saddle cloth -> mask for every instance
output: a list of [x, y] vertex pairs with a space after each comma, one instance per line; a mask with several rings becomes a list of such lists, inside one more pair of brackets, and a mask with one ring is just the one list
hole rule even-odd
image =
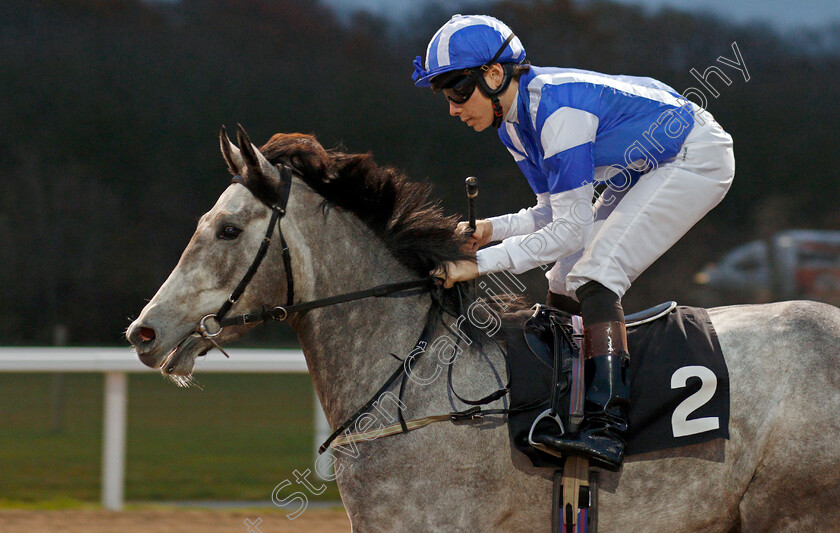
[[[716, 334], [706, 311], [701, 308], [678, 306], [662, 318], [628, 329], [630, 393], [631, 406], [629, 414], [631, 431], [625, 454], [630, 455], [700, 443], [715, 439], [729, 437], [729, 380], [728, 371]], [[548, 408], [553, 376], [553, 361], [551, 344], [547, 350], [533, 350], [528, 347], [526, 333], [533, 344], [534, 335], [542, 335], [543, 341], [550, 342], [543, 330], [536, 332], [531, 310], [507, 316], [504, 336], [510, 359], [511, 383], [511, 408], [522, 410], [508, 416], [509, 433], [516, 447], [528, 456], [536, 467], [559, 467], [563, 460], [532, 448], [527, 439], [531, 425], [538, 415]], [[568, 392], [571, 387], [571, 346], [563, 339], [561, 364], [564, 395], [561, 404], [564, 426], [568, 427]], [[570, 318], [565, 314], [565, 324]]]

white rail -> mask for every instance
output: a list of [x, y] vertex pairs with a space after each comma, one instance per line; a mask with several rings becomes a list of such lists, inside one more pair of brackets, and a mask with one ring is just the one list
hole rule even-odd
[[[102, 504], [106, 509], [122, 510], [124, 490], [126, 422], [128, 395], [128, 373], [159, 372], [143, 365], [130, 349], [102, 348], [15, 348], [1, 347], [0, 352], [0, 372], [103, 372], [105, 377], [104, 392], [102, 475]], [[227, 373], [308, 373], [303, 353], [299, 350], [230, 349], [231, 359], [213, 358], [202, 358], [196, 362], [196, 373], [210, 372]], [[330, 429], [316, 396], [315, 401], [315, 453], [317, 458], [317, 447], [330, 435]]]

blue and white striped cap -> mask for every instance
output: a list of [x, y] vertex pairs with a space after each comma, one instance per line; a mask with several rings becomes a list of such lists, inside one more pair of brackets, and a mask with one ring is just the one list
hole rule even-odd
[[[416, 86], [425, 87], [430, 85], [429, 80], [438, 75], [450, 71], [481, 66], [492, 60], [508, 37], [512, 35], [512, 30], [502, 22], [495, 18], [483, 15], [455, 15], [438, 30], [427, 47], [425, 65], [420, 55], [415, 58], [413, 78]], [[519, 62], [525, 58], [525, 51], [518, 37], [514, 36], [496, 60], [498, 63]]]

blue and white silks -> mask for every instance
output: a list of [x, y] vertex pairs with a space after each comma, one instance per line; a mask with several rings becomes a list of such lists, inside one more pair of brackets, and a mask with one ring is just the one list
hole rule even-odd
[[[533, 67], [520, 78], [516, 97], [499, 130], [499, 136], [524, 174], [537, 198], [536, 206], [511, 214], [493, 218], [493, 240], [503, 240], [501, 244], [480, 250], [477, 257], [480, 274], [508, 270], [516, 274], [558, 260], [580, 251], [590, 235], [594, 218], [592, 203], [595, 182], [608, 182], [613, 190], [624, 191], [635, 184], [641, 174], [653, 171], [662, 163], [672, 160], [679, 152], [694, 125], [694, 106], [670, 87], [652, 78], [609, 75], [577, 69]], [[537, 247], [533, 234], [538, 232], [545, 234]]]

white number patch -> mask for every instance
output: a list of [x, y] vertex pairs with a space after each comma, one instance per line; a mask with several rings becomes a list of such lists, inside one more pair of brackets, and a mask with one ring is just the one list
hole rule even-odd
[[688, 420], [688, 416], [708, 402], [714, 396], [717, 385], [717, 377], [709, 368], [702, 366], [685, 366], [673, 373], [671, 380], [671, 389], [685, 388], [689, 377], [698, 377], [701, 381], [701, 386], [699, 390], [680, 403], [674, 411], [672, 417], [672, 428], [674, 437], [681, 437], [718, 429], [720, 426], [719, 417], [705, 417]]

